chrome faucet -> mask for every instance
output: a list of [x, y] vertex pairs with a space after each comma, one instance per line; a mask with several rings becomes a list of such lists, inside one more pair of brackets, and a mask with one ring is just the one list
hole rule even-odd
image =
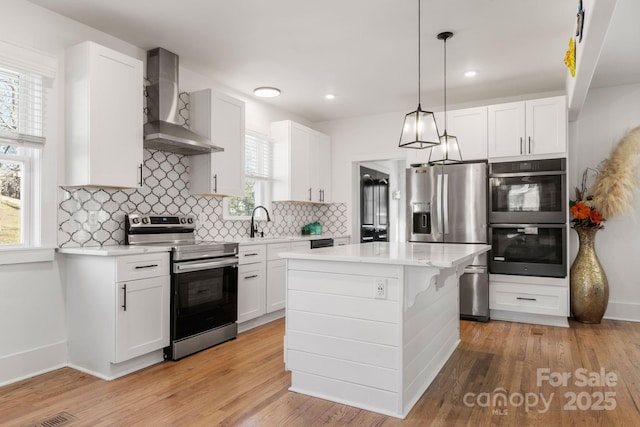
[[[268, 210], [264, 207], [264, 206], [260, 205], [254, 208], [252, 212], [251, 218], [250, 233], [250, 237], [253, 238], [257, 232], [257, 226], [254, 225], [254, 217], [256, 210], [260, 209], [264, 210], [267, 216], [267, 222], [271, 221]], [[262, 236], [263, 238], [264, 236], [264, 232], [261, 232]]]

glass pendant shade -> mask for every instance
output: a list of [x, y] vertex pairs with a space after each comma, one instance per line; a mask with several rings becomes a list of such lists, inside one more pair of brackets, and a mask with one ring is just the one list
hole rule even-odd
[[407, 114], [405, 117], [399, 144], [399, 147], [419, 149], [428, 148], [441, 143], [435, 119], [433, 112], [422, 110], [419, 104], [417, 110]]
[[456, 136], [447, 134], [446, 129], [440, 139], [440, 144], [432, 148], [429, 155], [429, 164], [453, 164], [462, 163], [462, 159], [458, 143]]

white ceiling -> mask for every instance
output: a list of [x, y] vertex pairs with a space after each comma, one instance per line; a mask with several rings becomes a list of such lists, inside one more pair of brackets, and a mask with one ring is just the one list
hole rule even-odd
[[[248, 95], [258, 86], [277, 86], [283, 94], [266, 102], [304, 116], [313, 122], [393, 111], [414, 110], [417, 104], [417, 0], [234, 0], [29, 0], [34, 3], [110, 34], [145, 49], [161, 46], [179, 55], [182, 66], [210, 76], [224, 84]], [[443, 43], [435, 38], [440, 31], [452, 31], [456, 35], [447, 42], [448, 104], [457, 104], [518, 95], [563, 90], [567, 76], [563, 60], [569, 38], [575, 30], [576, 0], [422, 0], [422, 106], [441, 107], [443, 100]], [[470, 69], [478, 70], [477, 78], [464, 78], [463, 72]], [[334, 93], [337, 97], [331, 101], [324, 99], [325, 93]], [[636, 0], [623, 0], [629, 3], [640, 3]]]

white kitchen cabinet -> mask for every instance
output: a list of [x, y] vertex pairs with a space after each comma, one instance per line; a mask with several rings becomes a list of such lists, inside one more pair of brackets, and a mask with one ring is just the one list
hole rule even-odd
[[278, 254], [284, 252], [293, 251], [301, 249], [310, 249], [310, 242], [304, 241], [267, 244], [267, 285], [266, 308], [266, 312], [269, 313], [285, 308], [286, 282], [286, 260], [280, 258]]
[[562, 155], [566, 154], [567, 146], [566, 128], [567, 124], [566, 107], [566, 98], [562, 96], [547, 98], [488, 106], [488, 154], [490, 159], [528, 155], [544, 155], [549, 154]]
[[340, 246], [349, 245], [350, 243], [350, 238], [348, 237], [342, 237], [338, 238], [334, 238], [334, 246]]
[[271, 124], [271, 135], [274, 141], [274, 173], [273, 200], [312, 202], [320, 203], [325, 202], [330, 202], [330, 172], [331, 168], [330, 149], [330, 140], [328, 136], [300, 124], [290, 121], [280, 121]]
[[65, 82], [66, 186], [89, 186], [131, 188], [142, 187], [143, 141], [143, 62], [92, 42], [88, 41], [68, 48], [65, 53]]
[[67, 308], [69, 324], [69, 356], [70, 366], [105, 379], [113, 379], [163, 360], [162, 349], [170, 344], [170, 284], [168, 251], [148, 254], [113, 256], [67, 255]]
[[241, 197], [244, 195], [244, 151], [245, 129], [245, 103], [239, 100], [219, 92], [208, 89], [190, 93], [190, 129], [196, 133], [208, 137], [216, 145], [224, 148], [224, 151], [190, 156], [190, 173], [189, 190], [190, 194], [210, 194]]
[[555, 278], [528, 276], [504, 275], [490, 274], [489, 290], [490, 314], [492, 319], [523, 322], [567, 327], [569, 314], [569, 295], [568, 278]]
[[264, 244], [258, 245], [240, 245], [239, 249], [238, 286], [238, 324], [261, 316], [266, 313], [266, 292], [267, 288], [266, 265], [266, 249]]
[[448, 133], [457, 137], [462, 160], [486, 160], [488, 157], [488, 149], [487, 145], [488, 137], [488, 122], [487, 118], [488, 111], [488, 107], [478, 107], [451, 111], [447, 113], [448, 117], [447, 129]]

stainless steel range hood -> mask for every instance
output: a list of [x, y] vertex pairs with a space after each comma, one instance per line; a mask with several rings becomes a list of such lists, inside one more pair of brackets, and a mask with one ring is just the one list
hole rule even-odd
[[178, 112], [178, 56], [162, 48], [155, 48], [147, 52], [147, 78], [151, 84], [147, 88], [147, 99], [148, 121], [144, 126], [144, 147], [188, 155], [208, 153], [219, 151], [224, 151], [222, 147], [215, 146], [208, 138], [197, 134], [184, 127], [179, 125], [176, 119]]

